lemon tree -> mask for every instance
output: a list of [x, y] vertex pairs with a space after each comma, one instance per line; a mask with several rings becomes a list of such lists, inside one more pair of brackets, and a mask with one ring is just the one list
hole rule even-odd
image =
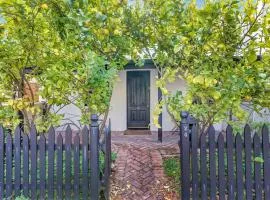
[[[242, 121], [247, 120], [247, 114], [242, 106], [243, 102], [248, 102], [251, 107], [258, 111], [263, 107], [269, 107], [269, 85], [270, 79], [269, 56], [269, 24], [270, 20], [269, 7], [269, 0], [247, 1], [228, 0], [222, 1], [207, 1], [199, 7], [195, 1], [152, 0], [144, 2], [143, 6], [138, 4], [126, 11], [126, 22], [133, 37], [138, 43], [138, 54], [153, 59], [162, 77], [156, 82], [163, 95], [163, 99], [157, 107], [155, 113], [155, 123], [157, 124], [158, 114], [162, 111], [161, 106], [166, 106], [173, 119], [178, 124], [180, 118], [179, 114], [181, 110], [190, 111], [199, 121], [203, 130], [211, 123], [226, 121], [231, 123], [232, 119]], [[175, 94], [167, 89], [167, 83], [173, 82], [179, 77], [187, 82], [187, 90], [184, 96], [180, 91]]]
[[[109, 1], [105, 3], [101, 1], [89, 2], [85, 1], [31, 0], [2, 0], [0, 4], [0, 80], [1, 99], [0, 114], [0, 122], [9, 128], [13, 128], [21, 122], [28, 129], [33, 121], [38, 125], [38, 129], [44, 131], [51, 125], [57, 126], [65, 116], [58, 114], [58, 111], [66, 105], [73, 104], [80, 108], [82, 112], [81, 123], [89, 123], [90, 113], [104, 113], [108, 111], [113, 84], [118, 71], [126, 61], [125, 55], [129, 52], [129, 39], [122, 33], [126, 30], [121, 21], [123, 9], [126, 5], [126, 1]], [[39, 85], [39, 91], [34, 91], [31, 85], [33, 81]], [[39, 96], [43, 103], [37, 100], [35, 96]], [[26, 96], [25, 87], [29, 90]], [[23, 119], [19, 116], [23, 114]]]
[[[52, 71], [62, 65], [65, 59], [73, 56], [66, 51], [60, 37], [51, 25], [52, 16], [47, 5], [41, 1], [21, 1], [0, 1], [1, 18], [0, 41], [0, 53], [1, 57], [0, 66], [1, 82], [0, 86], [1, 90], [1, 122], [7, 127], [14, 128], [22, 119], [26, 127], [30, 127], [31, 122], [38, 118], [42, 110], [41, 106], [36, 100], [30, 86], [32, 81], [36, 81], [47, 72]], [[45, 94], [45, 91], [51, 91], [50, 96], [56, 95], [51, 89], [53, 86], [58, 87], [57, 82], [52, 86], [42, 85], [42, 93]], [[68, 93], [69, 87], [60, 86], [58, 92]], [[25, 96], [25, 86], [31, 90], [30, 95]], [[23, 119], [19, 117], [18, 112], [23, 115]], [[67, 74], [63, 71], [63, 76]], [[45, 95], [43, 97], [49, 97]]]
[[[92, 53], [86, 55], [87, 61], [83, 61], [86, 65], [82, 68], [78, 68], [76, 76], [77, 80], [76, 85], [78, 95], [82, 98], [78, 98], [76, 104], [81, 108], [83, 115], [82, 120], [85, 122], [89, 122], [89, 114], [92, 112], [104, 113], [102, 129], [106, 120], [109, 109], [110, 98], [112, 94], [113, 84], [117, 76], [117, 72], [129, 61], [127, 55], [129, 55], [133, 45], [132, 39], [128, 33], [127, 26], [123, 23], [124, 15], [124, 11], [127, 7], [127, 1], [111, 0], [113, 1], [71, 1], [68, 3], [69, 9], [67, 16], [67, 20], [74, 26], [71, 30], [77, 30], [74, 36], [67, 36], [71, 38], [72, 43], [74, 38], [80, 37], [82, 48], [87, 50], [90, 49]], [[66, 26], [66, 30], [69, 31], [69, 26]]]

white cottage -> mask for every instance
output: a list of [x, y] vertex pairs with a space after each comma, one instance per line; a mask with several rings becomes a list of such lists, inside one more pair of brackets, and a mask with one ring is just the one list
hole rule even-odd
[[[108, 117], [111, 119], [112, 125], [112, 131], [122, 132], [130, 129], [135, 130], [144, 130], [157, 131], [158, 129], [153, 123], [153, 110], [158, 102], [158, 98], [161, 93], [156, 85], [156, 81], [158, 76], [158, 72], [151, 60], [145, 60], [144, 66], [138, 67], [132, 62], [126, 65], [124, 69], [119, 72], [119, 76], [115, 84], [112, 95]], [[67, 105], [58, 114], [64, 114], [66, 120], [63, 120], [63, 125], [70, 122], [79, 125], [80, 116], [81, 114], [79, 109], [73, 105]], [[162, 114], [162, 131], [172, 131], [175, 127], [175, 125], [164, 107]], [[186, 89], [186, 85], [184, 81], [178, 78], [175, 82], [168, 85], [168, 90], [175, 92], [179, 90], [185, 93]], [[64, 129], [64, 127], [60, 127], [60, 129]]]
[[[158, 102], [159, 97], [161, 97], [161, 93], [156, 85], [156, 83], [158, 76], [158, 72], [151, 60], [145, 60], [144, 66], [140, 67], [135, 66], [135, 63], [131, 62], [125, 66], [125, 68], [119, 72], [118, 78], [113, 89], [108, 118], [110, 118], [112, 123], [112, 131], [117, 132], [123, 132], [127, 130], [137, 130], [162, 131], [167, 132], [175, 130], [176, 126], [164, 106], [163, 111], [160, 117], [160, 121], [162, 126], [162, 130], [157, 128], [153, 123], [153, 111]], [[81, 127], [79, 122], [81, 114], [79, 109], [73, 105], [67, 105], [58, 113], [65, 115], [65, 120], [62, 121], [62, 125], [69, 123], [73, 124], [74, 129]], [[255, 111], [247, 109], [244, 103], [243, 105], [245, 110], [250, 113], [251, 121], [258, 121], [262, 122], [269, 121], [269, 109], [263, 109], [260, 114], [255, 112]], [[167, 89], [173, 93], [177, 91], [181, 91], [185, 93], [187, 89], [187, 85], [184, 80], [178, 78], [174, 82], [167, 85]], [[217, 131], [221, 131], [226, 129], [227, 124], [225, 123], [219, 123], [214, 125]], [[62, 126], [57, 129], [60, 130], [64, 130], [66, 126]]]
[[[152, 131], [157, 131], [157, 127], [153, 123], [153, 110], [157, 103], [158, 103], [159, 95], [161, 95], [156, 84], [156, 80], [158, 76], [158, 72], [151, 60], [146, 60], [143, 67], [136, 67], [134, 63], [130, 62], [125, 68], [125, 69], [119, 72], [119, 80], [117, 81], [113, 90], [110, 109], [109, 113], [109, 117], [112, 122], [112, 131], [124, 131], [130, 129], [148, 129]], [[163, 131], [169, 131], [174, 130], [175, 126], [165, 108], [162, 114], [162, 125]], [[178, 78], [174, 83], [168, 85], [168, 89], [173, 92], [179, 90], [184, 92], [186, 89], [186, 85], [184, 81]]]

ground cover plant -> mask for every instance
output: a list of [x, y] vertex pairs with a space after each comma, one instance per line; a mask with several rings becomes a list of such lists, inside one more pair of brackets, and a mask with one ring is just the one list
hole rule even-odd
[[170, 157], [172, 158], [168, 158], [164, 159], [163, 164], [163, 168], [165, 173], [169, 178], [170, 184], [173, 190], [179, 194], [180, 190], [179, 191], [180, 185], [180, 171], [181, 173], [180, 167], [180, 163], [179, 158], [175, 157]]

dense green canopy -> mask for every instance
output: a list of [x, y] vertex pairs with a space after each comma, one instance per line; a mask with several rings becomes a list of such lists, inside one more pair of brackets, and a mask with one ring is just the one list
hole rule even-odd
[[[154, 0], [138, 1], [131, 5], [125, 0], [96, 1], [46, 0], [0, 0], [0, 106], [0, 122], [7, 126], [13, 127], [19, 123], [18, 111], [22, 111], [27, 127], [33, 121], [38, 122], [40, 130], [45, 130], [51, 125], [57, 125], [63, 117], [52, 108], [61, 108], [69, 104], [74, 104], [82, 110], [82, 122], [88, 123], [89, 114], [93, 112], [107, 113], [113, 86], [117, 73], [130, 58], [139, 62], [146, 58], [152, 58], [161, 76], [157, 83], [162, 91], [163, 99], [156, 107], [154, 121], [158, 125], [157, 118], [162, 106], [166, 106], [173, 119], [178, 122], [180, 110], [188, 110], [199, 119], [203, 129], [211, 123], [225, 120], [230, 122], [233, 117], [242, 121], [247, 119], [245, 110], [241, 107], [243, 102], [249, 102], [255, 110], [259, 111], [263, 107], [269, 107], [270, 71], [269, 63], [270, 57], [269, 52], [270, 44], [269, 40], [270, 24], [269, 0], [248, 1], [226, 0], [207, 0], [203, 3], [196, 1]], [[25, 97], [23, 89], [34, 80], [40, 85], [39, 94], [45, 102], [42, 110], [40, 105], [35, 101], [34, 94]], [[167, 83], [174, 81], [178, 78], [184, 79], [188, 87], [185, 96], [180, 91], [175, 94], [167, 89]], [[24, 74], [30, 66], [31, 70], [29, 74]]]
[[[157, 67], [161, 74], [161, 78], [156, 82], [163, 92], [163, 99], [155, 111], [155, 123], [157, 124], [158, 118], [162, 105], [166, 105], [172, 117], [178, 122], [180, 110], [188, 110], [200, 120], [203, 129], [213, 122], [227, 121], [231, 123], [232, 116], [236, 119], [242, 121], [247, 119], [247, 114], [241, 106], [243, 102], [248, 102], [257, 112], [263, 107], [269, 107], [270, 83], [270, 69], [269, 65], [270, 55], [270, 43], [269, 38], [270, 24], [269, 0], [255, 0], [239, 1], [226, 0], [218, 1], [207, 1], [199, 7], [194, 0], [187, 3], [171, 0], [150, 0], [145, 2], [143, 7], [138, 5], [126, 12], [126, 22], [141, 54], [154, 59]], [[167, 90], [167, 83], [175, 81], [176, 77], [183, 79], [187, 82], [188, 89], [184, 97], [180, 91], [174, 94]]]

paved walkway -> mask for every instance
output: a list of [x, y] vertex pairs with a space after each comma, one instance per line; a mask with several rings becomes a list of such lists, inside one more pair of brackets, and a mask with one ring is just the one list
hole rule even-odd
[[159, 200], [168, 199], [172, 200], [177, 198], [171, 192], [169, 195], [169, 186], [167, 186], [168, 181], [163, 171], [163, 157], [179, 154], [179, 149], [177, 144], [179, 136], [175, 134], [166, 133], [164, 137], [165, 139], [162, 144], [157, 142], [157, 134], [155, 133], [145, 136], [126, 136], [121, 133], [113, 133], [112, 137], [113, 151], [117, 152], [117, 159], [115, 165], [115, 171], [112, 178], [112, 200]]

